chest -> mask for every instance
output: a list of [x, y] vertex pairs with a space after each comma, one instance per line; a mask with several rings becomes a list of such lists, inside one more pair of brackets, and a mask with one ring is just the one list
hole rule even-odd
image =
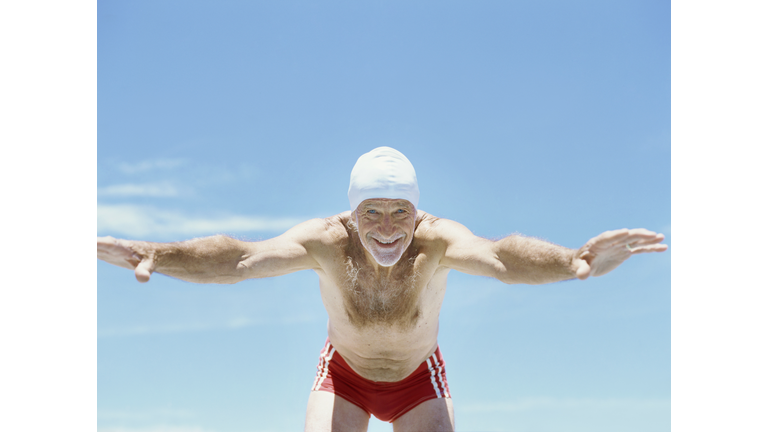
[[413, 250], [402, 258], [389, 272], [377, 272], [360, 257], [349, 254], [343, 258], [343, 271], [339, 273], [336, 283], [340, 290], [343, 301], [344, 312], [350, 323], [358, 327], [384, 326], [405, 329], [414, 327], [424, 312], [424, 295], [434, 271], [426, 256], [417, 250]]

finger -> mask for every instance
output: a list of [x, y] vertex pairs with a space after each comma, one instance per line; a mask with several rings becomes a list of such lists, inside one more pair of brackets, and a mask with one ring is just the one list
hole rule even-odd
[[657, 239], [659, 240], [643, 241], [633, 243], [629, 243], [628, 246], [630, 249], [632, 251], [639, 248], [647, 246], [652, 246], [657, 244], [664, 240], [662, 239]]
[[663, 234], [657, 233], [644, 229], [636, 229], [634, 230], [630, 230], [629, 234], [625, 240], [627, 243], [650, 244], [661, 242], [665, 238]]
[[118, 244], [99, 243], [97, 249], [97, 258], [117, 266], [132, 270], [134, 270], [141, 260], [141, 258], [136, 255], [131, 253], [131, 251]]
[[[662, 242], [664, 240], [663, 236], [658, 237], [653, 239], [637, 241], [637, 242], [628, 243], [627, 246], [632, 253], [633, 251], [641, 248], [647, 246], [652, 246]], [[650, 251], [657, 251], [655, 248]]]
[[151, 275], [154, 270], [154, 261], [150, 258], [145, 258], [136, 266], [135, 271], [135, 277], [140, 283], [144, 283], [149, 281]]
[[105, 245], [113, 245], [116, 243], [116, 239], [114, 237], [108, 236], [104, 236], [106, 237], [97, 237], [97, 244], [98, 246]]
[[130, 249], [127, 245], [123, 244], [125, 241], [118, 240], [111, 237], [97, 237], [97, 252], [101, 254], [123, 254]]
[[115, 248], [116, 244], [116, 239], [109, 237], [97, 237], [97, 253], [101, 255], [106, 253], [106, 254], [110, 253]]
[[587, 279], [590, 275], [591, 269], [590, 265], [584, 260], [581, 260], [581, 261], [577, 270], [576, 275], [578, 279], [583, 280]]
[[629, 235], [629, 229], [623, 229], [616, 230], [604, 232], [594, 239], [601, 243], [608, 244], [615, 244], [623, 242]]
[[636, 247], [631, 250], [632, 254], [646, 253], [655, 252], [663, 252], [668, 249], [668, 245], [664, 244], [658, 244], [656, 245], [652, 245]]

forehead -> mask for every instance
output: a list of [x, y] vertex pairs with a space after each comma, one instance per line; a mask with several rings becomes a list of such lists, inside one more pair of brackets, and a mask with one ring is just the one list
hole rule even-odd
[[371, 208], [392, 208], [390, 207], [404, 208], [409, 209], [414, 207], [408, 200], [402, 199], [392, 199], [378, 198], [376, 199], [368, 199], [361, 202], [358, 208], [362, 209]]

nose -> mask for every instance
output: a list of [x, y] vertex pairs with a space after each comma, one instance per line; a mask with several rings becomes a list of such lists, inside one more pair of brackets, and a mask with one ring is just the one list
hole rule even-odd
[[393, 224], [390, 216], [385, 214], [382, 219], [381, 224], [379, 228], [379, 233], [384, 236], [389, 236], [393, 235], [396, 231], [395, 225]]

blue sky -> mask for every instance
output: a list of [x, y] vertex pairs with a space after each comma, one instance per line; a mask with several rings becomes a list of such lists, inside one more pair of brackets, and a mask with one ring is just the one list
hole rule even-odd
[[[221, 233], [248, 240], [268, 238], [307, 218], [328, 216], [347, 210], [348, 173], [359, 155], [379, 145], [393, 146], [408, 156], [420, 177], [421, 210], [462, 223], [481, 236], [496, 238], [516, 232], [575, 248], [606, 229], [643, 227], [666, 234], [670, 253], [637, 256], [606, 277], [541, 286], [508, 286], [495, 281], [452, 272], [441, 316], [440, 344], [446, 359], [459, 431], [665, 431], [670, 429], [671, 168], [670, 147], [670, 2], [367, 2], [98, 2], [98, 235], [157, 241], [174, 241]], [[319, 297], [316, 275], [310, 272], [225, 286], [188, 284], [155, 274], [149, 284], [138, 285], [129, 271], [98, 262], [98, 428], [100, 432], [283, 431], [300, 430], [327, 318]], [[386, 425], [372, 421], [371, 430], [386, 430]]]

